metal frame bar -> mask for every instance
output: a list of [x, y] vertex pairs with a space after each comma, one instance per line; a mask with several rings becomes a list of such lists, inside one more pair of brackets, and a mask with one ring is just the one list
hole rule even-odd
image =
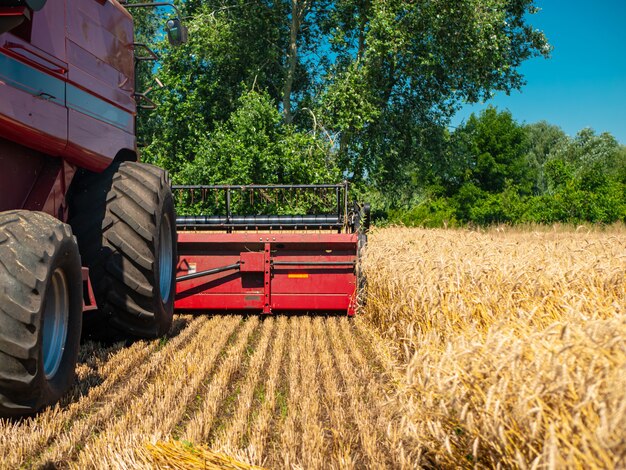
[[169, 6], [175, 10], [179, 18], [181, 17], [181, 13], [177, 6], [170, 2], [152, 2], [132, 3], [128, 3], [123, 0], [119, 2], [126, 8], [135, 8], [156, 7]]
[[160, 59], [157, 53], [152, 50], [147, 44], [138, 42], [134, 42], [133, 45], [135, 51], [139, 48], [144, 49], [149, 54], [146, 56], [134, 56], [135, 60], [140, 61], [159, 61]]
[[240, 262], [233, 264], [213, 269], [195, 273], [182, 276], [176, 278], [176, 282], [180, 282], [201, 277], [208, 275], [215, 274], [235, 269], [240, 269]]
[[267, 315], [272, 313], [271, 306], [271, 292], [272, 284], [271, 261], [271, 243], [267, 242], [264, 245], [264, 297], [263, 308], [262, 313]]
[[[177, 226], [183, 229], [226, 230], [229, 234], [235, 229], [244, 230], [267, 229], [291, 229], [302, 230], [313, 229], [336, 230], [340, 233], [348, 225], [348, 181], [336, 184], [299, 184], [295, 185], [281, 184], [270, 185], [262, 184], [240, 185], [172, 185], [172, 192], [191, 192], [192, 203], [194, 199], [194, 191], [200, 191], [202, 200], [204, 200], [207, 192], [212, 190], [225, 191], [225, 215], [210, 215], [181, 216], [177, 218]], [[232, 215], [232, 191], [254, 191], [263, 189], [281, 189], [290, 190], [323, 189], [334, 190], [336, 197], [336, 214], [310, 214], [302, 216], [280, 215]], [[317, 217], [326, 218], [321, 220], [310, 220]], [[272, 217], [276, 220], [268, 220]], [[288, 219], [293, 216], [293, 220]]]
[[272, 261], [272, 266], [351, 266], [351, 267], [355, 266], [355, 262], [351, 261], [340, 261], [336, 262], [328, 261], [313, 262], [295, 261]]
[[264, 185], [257, 184], [243, 185], [172, 185], [172, 190], [183, 189], [239, 189], [243, 190], [248, 189], [316, 189], [347, 188], [348, 182], [336, 184], [296, 184], [292, 185], [286, 184]]

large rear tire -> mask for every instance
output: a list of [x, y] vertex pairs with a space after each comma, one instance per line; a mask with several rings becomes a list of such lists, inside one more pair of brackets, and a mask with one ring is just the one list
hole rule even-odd
[[155, 338], [166, 334], [171, 327], [175, 292], [176, 235], [174, 205], [166, 172], [155, 166], [133, 162], [113, 163], [103, 174], [81, 172], [70, 194], [70, 222], [77, 236], [83, 262], [88, 266], [99, 310], [85, 317], [85, 333], [100, 339], [115, 339], [128, 335], [145, 338]]
[[54, 404], [67, 392], [73, 383], [79, 348], [82, 318], [82, 278], [80, 257], [77, 244], [69, 225], [41, 212], [9, 211], [0, 214], [0, 416], [8, 417], [33, 413], [45, 406]]

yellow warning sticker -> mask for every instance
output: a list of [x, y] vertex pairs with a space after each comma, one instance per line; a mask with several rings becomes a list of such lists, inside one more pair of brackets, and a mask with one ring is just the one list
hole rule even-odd
[[288, 274], [288, 278], [293, 279], [304, 279], [309, 278], [309, 274], [305, 274]]

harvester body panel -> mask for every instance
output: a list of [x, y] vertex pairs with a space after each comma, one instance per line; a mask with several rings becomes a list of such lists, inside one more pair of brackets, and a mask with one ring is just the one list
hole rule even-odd
[[0, 34], [0, 155], [0, 211], [12, 209], [42, 210], [65, 221], [64, 197], [77, 167], [99, 172], [105, 169], [122, 150], [136, 152], [135, 123], [133, 25], [131, 15], [116, 1], [88, 1], [48, 0], [42, 10], [29, 13], [31, 18], [13, 30]]
[[[136, 100], [148, 98], [135, 90], [135, 48], [132, 16], [115, 0], [0, 0], [0, 287], [0, 418], [30, 414], [57, 402], [73, 385], [82, 333], [106, 340], [125, 336], [154, 338], [166, 335], [172, 324], [176, 259], [175, 212], [166, 171], [137, 161], [135, 130]], [[134, 263], [141, 252], [145, 263]]]

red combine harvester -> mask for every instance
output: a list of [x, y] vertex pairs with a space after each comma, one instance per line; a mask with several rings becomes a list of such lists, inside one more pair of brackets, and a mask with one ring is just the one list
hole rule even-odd
[[[145, 93], [135, 90], [135, 67], [138, 62], [158, 58], [146, 45], [134, 41], [133, 20], [127, 9], [171, 5], [166, 2], [124, 4], [111, 0], [0, 0], [0, 417], [27, 415], [55, 402], [72, 387], [82, 332], [93, 336], [157, 338], [169, 332], [175, 307], [181, 311], [334, 312], [354, 314], [359, 280], [359, 254], [366, 241], [369, 207], [348, 206], [347, 185], [283, 187], [258, 186], [174, 187], [183, 207], [196, 207], [217, 215], [186, 215], [176, 218], [169, 179], [163, 169], [138, 162], [135, 131], [136, 108], [154, 106]], [[260, 215], [253, 199], [271, 201], [273, 191], [312, 191], [310, 208], [333, 201], [333, 210], [310, 215]], [[185, 42], [187, 32], [178, 18], [170, 18], [164, 26], [172, 46]], [[224, 201], [207, 200], [208, 195], [223, 194]], [[277, 204], [274, 214], [289, 206]]]
[[[213, 208], [222, 207], [224, 215], [177, 216], [179, 262], [177, 270], [177, 290], [175, 308], [181, 311], [242, 311], [269, 314], [275, 312], [341, 312], [354, 316], [360, 279], [360, 253], [366, 242], [369, 225], [369, 205], [348, 204], [348, 184], [330, 185], [173, 186], [173, 192], [180, 198], [186, 197], [189, 204], [202, 206], [209, 198]], [[324, 214], [290, 215], [259, 215], [258, 206], [269, 203], [276, 211], [277, 201], [288, 192], [290, 202], [301, 195], [301, 204], [326, 208]], [[232, 215], [232, 207], [239, 205], [241, 210], [242, 203], [249, 212], [256, 212], [258, 215]]]

